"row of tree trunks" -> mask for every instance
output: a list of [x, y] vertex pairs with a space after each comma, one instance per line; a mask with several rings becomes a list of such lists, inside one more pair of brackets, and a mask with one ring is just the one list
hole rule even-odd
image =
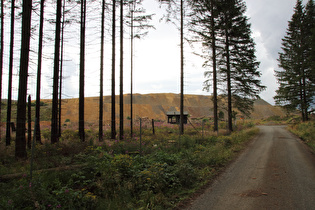
[[[22, 108], [26, 105], [27, 84], [30, 43], [31, 23], [32, 1], [28, 0], [23, 0], [22, 25], [22, 40], [20, 62], [18, 104], [17, 124], [16, 157], [26, 157], [26, 153], [24, 149], [25, 143], [25, 128], [26, 110]], [[54, 53], [53, 84], [51, 122], [51, 143], [57, 143], [61, 134], [61, 109], [62, 81], [63, 41], [64, 35], [63, 35], [65, 20], [65, 12], [62, 15], [62, 7], [64, 12], [66, 1], [58, 0], [56, 2]], [[81, 0], [81, 20], [80, 49], [80, 73], [79, 102], [79, 133], [81, 141], [85, 141], [84, 124], [84, 91], [85, 47], [86, 2], [86, 0]], [[37, 61], [38, 61], [37, 72], [35, 119], [34, 135], [37, 142], [41, 143], [40, 120], [40, 97], [43, 46], [44, 10], [45, 4], [45, 0], [40, 1], [39, 35]], [[100, 140], [102, 140], [103, 114], [103, 68], [104, 50], [105, 0], [102, 0], [102, 28], [101, 33], [102, 39], [101, 44], [100, 95], [100, 102], [99, 131]], [[123, 97], [123, 26], [124, 22], [123, 15], [123, 6], [125, 2], [120, 1], [120, 15], [121, 19], [120, 24], [120, 48], [120, 73], [121, 77], [120, 84], [120, 98]], [[10, 54], [11, 78], [8, 89], [11, 91], [13, 62], [14, 26], [15, 14], [14, 15], [15, 5], [15, 0], [11, 0], [11, 45]], [[113, 72], [113, 85], [112, 89], [113, 93], [112, 107], [115, 107], [115, 32], [116, 1], [114, 0], [113, 5]], [[120, 102], [120, 139], [123, 139], [123, 100], [121, 98]], [[3, 52], [3, 1], [1, 1], [1, 52]], [[115, 108], [112, 111], [112, 138], [116, 138], [115, 117]], [[11, 100], [9, 100], [7, 117], [9, 125], [7, 128], [11, 126]], [[10, 130], [8, 129], [7, 134], [8, 140], [8, 146], [10, 142]], [[1, 59], [1, 78], [2, 76], [2, 63], [3, 53]], [[151, 17], [144, 17], [145, 21]], [[9, 92], [9, 99], [11, 99], [11, 92]], [[133, 6], [138, 2], [132, 2]], [[63, 16], [63, 21], [60, 20]]]

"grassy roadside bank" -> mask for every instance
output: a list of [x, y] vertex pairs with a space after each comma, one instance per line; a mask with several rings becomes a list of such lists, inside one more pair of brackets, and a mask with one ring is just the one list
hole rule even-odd
[[315, 122], [313, 119], [313, 121], [296, 124], [290, 125], [288, 126], [288, 130], [301, 138], [312, 150], [315, 154]]
[[[58, 144], [52, 145], [40, 145], [36, 147], [34, 168], [39, 169], [56, 167], [69, 164], [84, 165], [80, 169], [52, 171], [35, 171], [31, 181], [28, 172], [29, 160], [22, 163], [15, 163], [8, 159], [1, 164], [1, 175], [14, 172], [23, 172], [19, 178], [0, 183], [0, 209], [7, 209], [108, 209], [172, 209], [181, 201], [189, 196], [218, 174], [220, 170], [242, 150], [250, 139], [258, 133], [258, 129], [251, 125], [228, 136], [206, 136], [202, 139], [200, 135], [184, 135], [180, 139], [174, 135], [172, 141], [166, 140], [166, 134], [170, 137], [170, 127], [165, 130], [165, 134], [158, 137], [147, 135], [141, 140], [136, 138], [131, 140], [96, 143], [87, 142], [83, 143], [73, 140], [76, 134], [69, 132], [68, 137]], [[142, 146], [138, 152], [138, 145]], [[162, 127], [160, 133], [164, 132]]]

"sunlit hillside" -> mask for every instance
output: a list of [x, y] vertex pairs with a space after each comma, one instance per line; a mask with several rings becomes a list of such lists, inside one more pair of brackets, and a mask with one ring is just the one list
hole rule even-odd
[[[142, 117], [159, 120], [166, 120], [166, 112], [171, 111], [179, 111], [180, 98], [179, 94], [167, 93], [162, 93], [158, 94], [134, 94], [133, 103], [133, 115], [135, 118]], [[185, 109], [189, 114], [189, 118], [207, 118], [212, 116], [212, 103], [211, 96], [197, 95], [185, 95], [184, 103]], [[261, 99], [255, 102], [254, 107], [254, 111], [250, 117], [254, 119], [265, 119], [273, 115], [283, 116], [285, 113], [278, 107], [273, 106]], [[78, 119], [79, 101], [76, 97], [75, 99], [63, 99], [62, 104], [62, 122], [68, 121], [77, 123]], [[90, 97], [85, 99], [85, 122], [97, 123], [99, 115], [99, 97]], [[104, 122], [109, 124], [111, 119], [111, 96], [104, 96]], [[130, 95], [126, 94], [124, 97], [124, 119], [130, 118]], [[219, 104], [219, 112], [222, 111], [225, 117], [227, 117], [223, 100], [222, 98]], [[116, 96], [116, 118], [119, 118], [119, 96]], [[43, 100], [45, 103], [50, 104], [51, 100]], [[238, 117], [241, 117], [240, 112]]]

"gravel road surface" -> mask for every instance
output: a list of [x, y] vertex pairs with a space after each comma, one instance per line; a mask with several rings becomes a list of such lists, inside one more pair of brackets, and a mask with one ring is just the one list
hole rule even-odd
[[236, 161], [229, 166], [226, 170], [203, 194], [193, 201], [187, 208], [195, 210], [212, 209], [232, 210], [240, 209], [244, 210], [249, 209], [253, 209], [257, 210], [264, 209], [271, 209], [300, 210], [304, 209], [311, 210], [315, 210], [315, 157], [301, 141], [290, 133], [282, 126], [260, 126], [260, 133], [255, 139]]

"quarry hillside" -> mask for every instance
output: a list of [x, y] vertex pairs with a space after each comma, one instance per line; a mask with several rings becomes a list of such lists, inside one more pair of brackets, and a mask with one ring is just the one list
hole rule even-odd
[[[180, 99], [180, 95], [171, 93], [161, 93], [157, 94], [133, 94], [133, 114], [134, 118], [140, 118], [138, 117], [167, 121], [166, 112], [171, 111], [179, 111]], [[188, 112], [190, 118], [207, 118], [212, 117], [213, 107], [211, 96], [199, 95], [184, 95], [184, 111]], [[254, 110], [250, 117], [253, 119], [265, 119], [273, 115], [283, 116], [285, 113], [278, 107], [273, 106], [261, 99], [255, 101]], [[68, 121], [73, 122], [78, 122], [79, 98], [74, 98], [72, 99], [62, 99], [62, 122]], [[85, 100], [85, 122], [97, 123], [99, 115], [99, 97], [87, 97]], [[104, 96], [104, 123], [110, 123], [111, 117], [111, 96]], [[130, 118], [130, 94], [124, 94], [124, 119]], [[223, 111], [225, 119], [227, 115], [225, 109], [226, 105], [225, 100], [221, 98], [219, 104], [219, 112]], [[119, 96], [116, 96], [116, 118], [119, 119]], [[41, 100], [49, 105], [50, 105], [52, 100]], [[239, 112], [238, 117], [243, 117]]]

